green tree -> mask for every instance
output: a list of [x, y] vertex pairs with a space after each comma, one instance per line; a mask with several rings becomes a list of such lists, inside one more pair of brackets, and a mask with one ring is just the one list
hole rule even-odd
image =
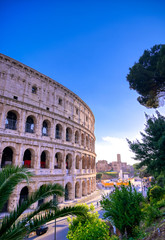
[[[43, 185], [26, 200], [14, 210], [10, 214], [9, 216], [5, 216], [2, 221], [0, 225], [0, 239], [3, 240], [16, 240], [14, 239], [20, 240], [30, 233], [43, 224], [52, 220], [63, 216], [72, 215], [86, 215], [86, 209], [82, 206], [66, 207], [62, 209], [59, 209], [57, 203], [53, 201], [51, 201], [44, 203], [39, 207], [25, 217], [21, 216], [24, 211], [28, 209], [31, 205], [41, 199], [46, 198], [55, 194], [58, 196], [63, 196], [64, 191], [63, 187], [59, 184], [50, 184], [46, 185]], [[11, 166], [6, 166], [0, 173], [0, 210], [1, 210], [16, 186], [23, 180], [29, 181], [29, 177], [33, 175], [26, 169], [21, 167]], [[37, 215], [41, 213], [41, 215]]]
[[89, 207], [85, 204], [82, 205], [86, 207], [87, 212], [85, 217], [79, 216], [75, 218], [68, 218], [69, 226], [69, 230], [67, 236], [68, 239], [71, 240], [107, 240], [109, 239], [110, 240], [109, 232], [107, 224], [102, 220], [98, 218], [99, 216], [98, 212], [94, 212], [94, 206], [92, 205]]
[[146, 119], [147, 121], [145, 127], [145, 132], [141, 133], [142, 139], [141, 141], [137, 140], [132, 142], [128, 140], [129, 147], [135, 154], [135, 155], [134, 159], [140, 161], [139, 166], [140, 169], [142, 166], [146, 166], [146, 172], [156, 177], [161, 173], [164, 175], [165, 171], [165, 117], [159, 114], [161, 113], [157, 112], [157, 116], [153, 116], [149, 117], [150, 116], [146, 115]]
[[156, 108], [160, 106], [160, 104], [162, 97], [164, 100], [165, 86], [165, 45], [161, 44], [160, 45], [156, 45], [151, 48], [151, 50], [145, 50], [143, 54], [140, 58], [138, 62], [134, 64], [132, 68], [129, 68], [129, 74], [127, 75], [127, 79], [129, 83], [130, 89], [136, 90], [140, 95], [137, 100], [139, 101], [139, 103], [149, 108]]
[[141, 193], [138, 193], [134, 188], [133, 190], [131, 184], [128, 185], [130, 186], [124, 187], [126, 186], [121, 186], [121, 190], [116, 187], [114, 192], [110, 194], [108, 198], [104, 197], [103, 198], [101, 202], [101, 207], [105, 210], [104, 217], [108, 219], [120, 232], [122, 235], [122, 237], [125, 233], [128, 237], [131, 237], [135, 235], [135, 229], [138, 227], [143, 216], [141, 207], [140, 203], [143, 201], [143, 197]]
[[96, 179], [99, 180], [101, 180], [102, 176], [102, 173], [97, 173], [96, 175]]
[[162, 187], [155, 185], [152, 189], [151, 187], [149, 194], [150, 198], [150, 202], [153, 203], [154, 203], [162, 199], [164, 195], [165, 191]]

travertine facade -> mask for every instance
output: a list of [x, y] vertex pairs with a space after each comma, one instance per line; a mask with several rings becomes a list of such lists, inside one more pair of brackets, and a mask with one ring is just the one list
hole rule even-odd
[[[94, 123], [95, 123], [94, 115], [88, 106], [75, 94], [68, 89], [57, 82], [29, 67], [19, 62], [4, 55], [0, 54], [0, 160], [1, 168], [7, 164], [24, 165], [36, 175], [31, 180], [29, 186], [25, 181], [17, 187], [7, 203], [6, 208], [9, 212], [20, 202], [34, 191], [40, 186], [46, 183], [60, 183], [65, 189], [65, 197], [57, 199], [60, 203], [69, 200], [73, 200], [92, 193], [96, 187], [95, 148]], [[40, 203], [36, 203], [33, 208]]]

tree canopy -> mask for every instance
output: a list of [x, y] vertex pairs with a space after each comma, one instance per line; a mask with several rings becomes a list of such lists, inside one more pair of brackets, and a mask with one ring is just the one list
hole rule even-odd
[[95, 210], [93, 205], [92, 203], [90, 207], [86, 204], [83, 204], [79, 206], [84, 206], [86, 209], [87, 210], [85, 218], [84, 216], [78, 216], [75, 218], [68, 218], [69, 226], [69, 230], [67, 236], [68, 239], [71, 240], [96, 240], [110, 240], [108, 225], [101, 219], [99, 219], [99, 215], [98, 212], [93, 211]]
[[145, 50], [143, 54], [140, 58], [138, 62], [134, 64], [132, 68], [129, 68], [129, 73], [127, 76], [127, 81], [128, 79], [130, 89], [136, 90], [139, 95], [141, 95], [136, 99], [140, 102], [139, 103], [149, 108], [156, 108], [163, 104], [165, 93], [165, 44], [160, 44], [152, 47], [151, 50]]
[[104, 217], [108, 219], [116, 228], [118, 228], [123, 237], [125, 233], [128, 237], [132, 237], [137, 234], [136, 233], [136, 227], [138, 227], [142, 219], [143, 215], [140, 203], [143, 201], [143, 197], [141, 193], [138, 193], [135, 188], [134, 190], [131, 185], [130, 183], [126, 188], [123, 184], [120, 189], [116, 187], [115, 186], [115, 190], [113, 193], [109, 194], [109, 197], [107, 198], [103, 196], [101, 203], [102, 208], [105, 210]]
[[146, 113], [146, 119], [147, 121], [145, 127], [144, 133], [141, 132], [142, 139], [141, 141], [137, 140], [132, 142], [127, 139], [130, 148], [135, 154], [134, 160], [140, 160], [139, 167], [146, 166], [146, 172], [156, 177], [161, 173], [164, 175], [165, 173], [165, 117], [163, 116], [157, 111], [155, 116], [148, 116]]

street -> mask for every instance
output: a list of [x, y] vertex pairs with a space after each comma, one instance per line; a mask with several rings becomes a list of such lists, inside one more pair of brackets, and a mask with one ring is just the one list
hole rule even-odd
[[[56, 240], [67, 240], [66, 236], [68, 231], [68, 226], [67, 217], [65, 217], [63, 218], [57, 219], [56, 224]], [[48, 223], [47, 224], [49, 228], [47, 232], [47, 233], [44, 234], [40, 236], [37, 236], [35, 232], [31, 233], [30, 237], [27, 239], [31, 240], [35, 239], [36, 240], [54, 240], [55, 238], [54, 234], [55, 230], [55, 223], [56, 222], [52, 221]], [[95, 210], [98, 211], [99, 215], [99, 218], [102, 218], [103, 216], [103, 212], [100, 207], [99, 205], [97, 208], [97, 201], [98, 203], [100, 199], [101, 201], [101, 195], [99, 195], [99, 196], [92, 200], [87, 202], [87, 203], [89, 206], [92, 202], [95, 207]]]

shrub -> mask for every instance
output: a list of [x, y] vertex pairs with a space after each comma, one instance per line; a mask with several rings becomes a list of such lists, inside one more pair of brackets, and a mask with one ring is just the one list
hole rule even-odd
[[165, 176], [162, 174], [160, 174], [157, 178], [157, 185], [163, 188], [164, 188], [165, 184]]
[[139, 226], [141, 219], [142, 221], [143, 215], [140, 204], [143, 200], [143, 197], [141, 193], [138, 193], [134, 188], [133, 190], [131, 184], [128, 185], [130, 186], [124, 187], [126, 186], [121, 186], [121, 190], [116, 187], [114, 192], [113, 193], [109, 195], [109, 198], [103, 197], [102, 202], [101, 200], [101, 205], [105, 211], [104, 216], [106, 218], [114, 224], [116, 228], [118, 228], [122, 235], [126, 233], [128, 237], [134, 236], [136, 227]]
[[84, 239], [93, 240], [111, 240], [110, 236], [109, 235], [109, 230], [107, 224], [102, 220], [98, 218], [99, 216], [98, 212], [94, 212], [94, 209], [93, 204], [90, 208], [86, 205], [86, 208], [88, 208], [88, 210], [91, 210], [91, 212], [88, 212], [86, 218], [78, 216], [78, 217], [70, 219], [71, 218], [68, 218], [69, 226], [69, 230], [67, 236], [68, 239], [71, 240], [86, 240]]
[[155, 220], [159, 217], [161, 216], [161, 212], [159, 210], [157, 205], [146, 204], [144, 208], [143, 207], [143, 211], [145, 215], [145, 224], [146, 226], [150, 226], [154, 221]]
[[156, 202], [162, 199], [164, 194], [164, 189], [162, 187], [158, 186], [153, 186], [155, 187], [151, 188], [149, 194], [150, 198], [150, 202]]

